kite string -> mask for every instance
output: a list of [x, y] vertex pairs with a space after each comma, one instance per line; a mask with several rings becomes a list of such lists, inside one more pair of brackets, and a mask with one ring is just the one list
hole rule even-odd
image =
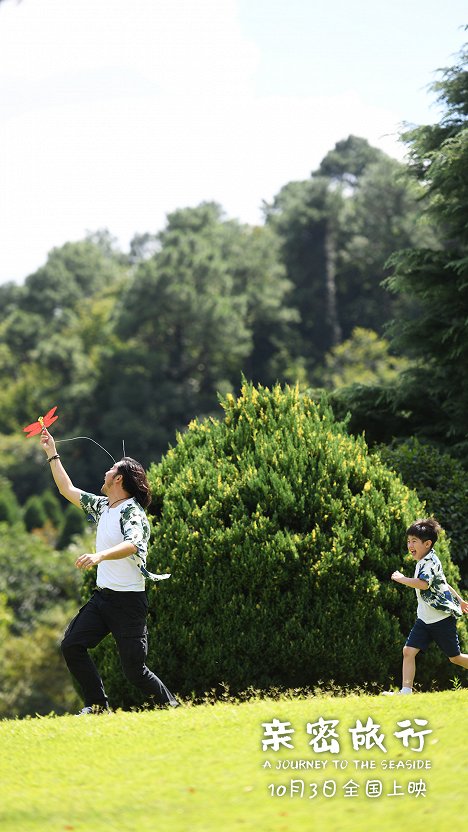
[[60, 440], [55, 440], [55, 444], [58, 444], [60, 442], [67, 442], [76, 440], [80, 439], [84, 439], [92, 442], [99, 447], [113, 460], [114, 464], [116, 464], [116, 461], [112, 455], [99, 443], [93, 439], [89, 437], [85, 436], [78, 436], [74, 437]]

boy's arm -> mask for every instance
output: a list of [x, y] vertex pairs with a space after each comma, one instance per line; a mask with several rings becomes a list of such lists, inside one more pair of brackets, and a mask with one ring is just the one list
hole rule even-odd
[[54, 439], [48, 431], [44, 428], [41, 435], [41, 443], [48, 460], [52, 457], [57, 457], [50, 461], [51, 472], [58, 490], [65, 498], [78, 507], [80, 507], [81, 490], [75, 487], [60, 461], [57, 453]]
[[426, 590], [429, 586], [428, 582], [417, 578], [407, 577], [397, 570], [391, 575], [391, 579], [398, 583], [411, 587], [415, 589]]
[[461, 608], [464, 613], [468, 613], [468, 602], [464, 600], [456, 590], [451, 586], [447, 584], [447, 586], [452, 595], [458, 599], [460, 603]]

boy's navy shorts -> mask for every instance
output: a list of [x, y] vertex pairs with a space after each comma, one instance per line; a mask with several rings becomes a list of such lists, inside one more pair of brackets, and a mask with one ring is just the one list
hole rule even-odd
[[453, 657], [459, 655], [461, 651], [458, 637], [456, 629], [456, 618], [451, 615], [441, 620], [430, 624], [427, 624], [418, 618], [415, 623], [407, 639], [405, 646], [417, 648], [424, 652], [429, 646], [432, 640], [437, 644], [447, 657]]

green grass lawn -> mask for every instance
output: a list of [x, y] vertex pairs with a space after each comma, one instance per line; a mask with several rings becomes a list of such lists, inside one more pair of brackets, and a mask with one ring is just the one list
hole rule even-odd
[[[406, 825], [413, 832], [444, 832], [463, 825], [466, 807], [468, 730], [467, 721], [468, 690], [389, 698], [372, 696], [318, 697], [252, 701], [242, 704], [221, 703], [171, 710], [77, 718], [73, 716], [0, 722], [0, 830], [18, 832], [75, 830], [79, 832], [153, 832], [230, 832], [236, 830], [275, 832], [320, 829], [330, 832], [392, 832]], [[262, 723], [272, 723], [274, 719], [290, 723], [292, 749], [262, 750], [262, 740], [267, 739]], [[306, 732], [306, 725], [321, 720], [335, 720], [335, 751], [319, 751], [316, 736]], [[403, 729], [396, 724], [407, 719], [413, 732], [408, 748], [393, 733]], [[367, 733], [361, 732], [353, 749], [351, 728], [357, 728], [357, 719], [366, 727], [369, 716], [373, 720]], [[389, 768], [420, 760], [431, 769]], [[320, 763], [319, 769], [290, 768], [301, 761]], [[290, 795], [291, 787], [299, 790], [304, 782], [304, 796]], [[371, 742], [374, 725], [374, 737], [385, 747], [385, 751]], [[383, 790], [380, 796], [365, 795], [369, 792]], [[276, 769], [280, 761], [289, 768]], [[414, 720], [428, 720], [423, 727]]]

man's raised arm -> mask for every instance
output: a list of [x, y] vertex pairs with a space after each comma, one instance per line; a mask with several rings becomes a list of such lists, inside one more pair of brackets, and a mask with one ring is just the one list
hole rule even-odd
[[70, 478], [65, 470], [57, 453], [54, 439], [45, 427], [41, 435], [41, 444], [49, 462], [54, 480], [61, 495], [73, 504], [80, 508], [80, 501], [81, 491], [74, 486]]

